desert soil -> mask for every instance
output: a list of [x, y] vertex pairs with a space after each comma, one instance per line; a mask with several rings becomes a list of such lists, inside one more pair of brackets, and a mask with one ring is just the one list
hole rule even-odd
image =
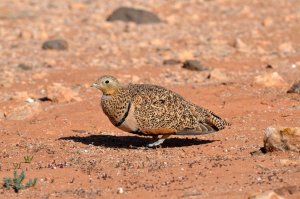
[[[279, 152], [250, 155], [263, 146], [264, 129], [270, 126], [300, 126], [300, 94], [286, 92], [292, 84], [300, 79], [300, 0], [255, 0], [251, 1], [229, 0], [200, 0], [178, 1], [171, 0], [129, 1], [114, 0], [110, 1], [68, 0], [24, 0], [20, 1], [0, 0], [0, 119], [1, 144], [0, 157], [0, 178], [12, 177], [14, 169], [26, 171], [26, 180], [36, 177], [38, 181], [37, 186], [16, 192], [0, 188], [0, 198], [188, 198], [246, 198], [253, 194], [274, 190], [285, 198], [300, 198], [300, 167], [299, 152]], [[101, 93], [89, 86], [96, 78], [105, 74], [115, 75], [122, 83], [148, 83], [160, 85], [175, 91], [191, 101], [209, 109], [231, 122], [232, 126], [217, 133], [200, 136], [184, 137], [174, 136], [166, 141], [161, 148], [149, 149], [144, 147], [151, 139], [129, 134], [115, 128], [105, 116], [99, 106]], [[137, 25], [131, 22], [107, 22], [106, 18], [119, 6], [126, 6], [148, 10], [159, 16], [163, 23]], [[51, 39], [62, 39], [68, 42], [68, 50], [42, 50], [43, 43]], [[182, 68], [182, 63], [188, 59], [197, 60], [210, 69], [205, 71], [193, 71]], [[177, 60], [181, 62], [173, 65], [163, 64], [164, 60]], [[24, 156], [33, 156], [31, 163], [24, 163]]]

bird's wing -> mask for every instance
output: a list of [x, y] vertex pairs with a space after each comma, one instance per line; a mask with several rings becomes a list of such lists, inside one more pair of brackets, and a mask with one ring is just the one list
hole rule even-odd
[[176, 132], [176, 135], [200, 135], [212, 133], [217, 131], [208, 124], [203, 123], [199, 123], [197, 126], [197, 128], [192, 128], [194, 129], [187, 128], [180, 131]]

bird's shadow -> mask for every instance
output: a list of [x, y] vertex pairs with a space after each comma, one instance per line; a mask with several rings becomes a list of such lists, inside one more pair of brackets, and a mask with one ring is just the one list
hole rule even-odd
[[[100, 135], [91, 135], [82, 137], [80, 136], [76, 136], [62, 137], [58, 139], [61, 140], [71, 140], [75, 142], [78, 142], [89, 145], [90, 144], [96, 146], [101, 146], [111, 148], [123, 148], [130, 149], [146, 147], [146, 145], [154, 141], [151, 137], [133, 136], [122, 136], [108, 135], [104, 135], [98, 134]], [[165, 140], [161, 147], [165, 148], [182, 147], [195, 145], [199, 145], [211, 143], [216, 141], [218, 140], [202, 140], [195, 138], [189, 139], [191, 138], [170, 138]], [[81, 133], [86, 131], [80, 130], [73, 130], [73, 132], [79, 132]]]

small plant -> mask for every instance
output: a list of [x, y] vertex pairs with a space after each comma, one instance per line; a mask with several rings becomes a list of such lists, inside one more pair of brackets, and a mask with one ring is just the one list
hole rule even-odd
[[14, 170], [20, 169], [21, 165], [21, 163], [15, 162], [13, 164]]
[[13, 188], [16, 193], [18, 193], [20, 190], [35, 186], [37, 182], [37, 178], [31, 179], [24, 185], [22, 183], [25, 178], [25, 171], [24, 173], [23, 169], [20, 175], [17, 174], [17, 170], [14, 170], [14, 174], [13, 172], [14, 177], [13, 178], [7, 177], [3, 178], [3, 187], [7, 189]]
[[24, 162], [27, 163], [31, 163], [31, 162], [33, 158], [33, 156], [26, 155], [28, 156], [24, 156]]

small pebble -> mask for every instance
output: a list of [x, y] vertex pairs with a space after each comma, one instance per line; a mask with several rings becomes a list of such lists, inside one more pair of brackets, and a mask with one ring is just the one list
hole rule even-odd
[[33, 103], [35, 100], [31, 98], [27, 98], [25, 101], [28, 103]]
[[68, 48], [68, 42], [65, 40], [59, 39], [55, 39], [57, 40], [49, 40], [43, 43], [42, 48], [44, 50], [67, 50]]
[[123, 194], [124, 192], [123, 188], [121, 187], [120, 186], [117, 190], [118, 195], [119, 194]]

